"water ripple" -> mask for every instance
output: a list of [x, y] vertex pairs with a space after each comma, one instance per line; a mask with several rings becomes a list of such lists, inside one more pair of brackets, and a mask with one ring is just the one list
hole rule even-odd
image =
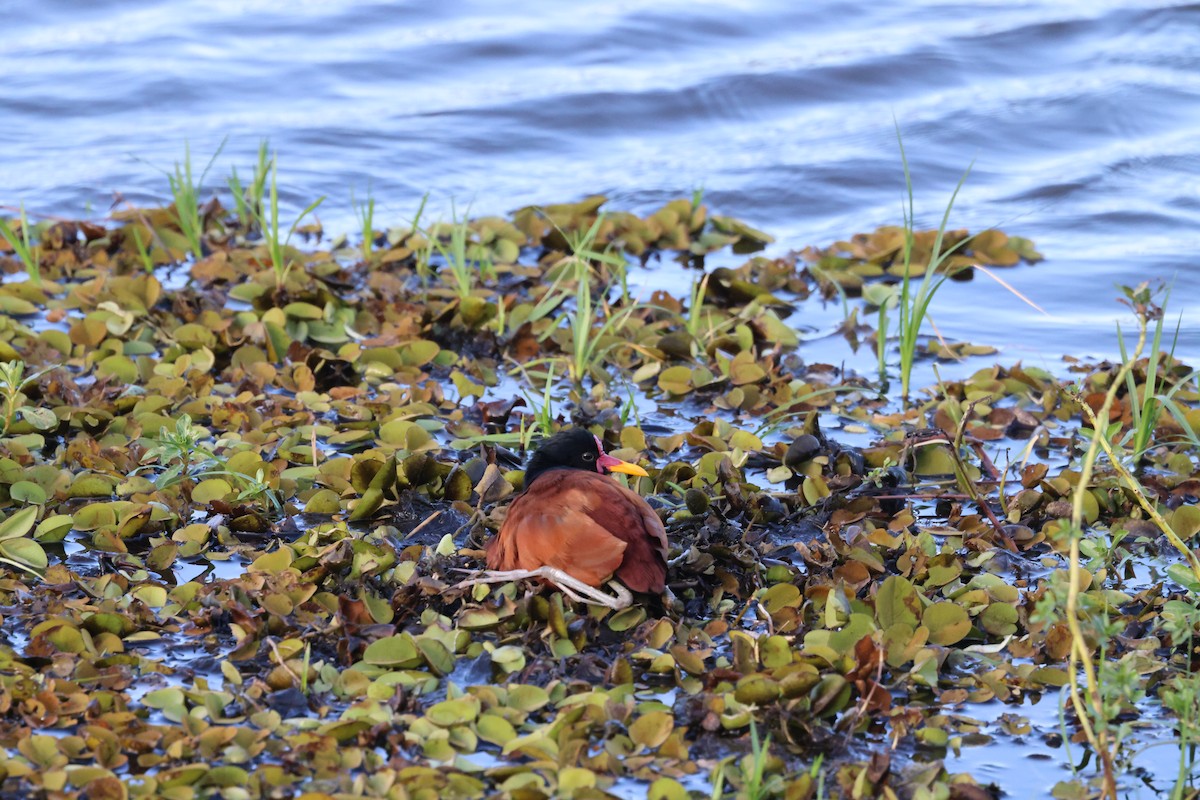
[[[781, 251], [898, 220], [902, 181], [893, 125], [903, 128], [922, 219], [934, 224], [952, 187], [973, 163], [954, 223], [979, 227], [999, 223], [1035, 238], [1051, 260], [1015, 271], [1012, 281], [1060, 306], [1160, 272], [1177, 274], [1175, 297], [1200, 296], [1200, 275], [1191, 266], [1200, 220], [1200, 6], [1113, 0], [1106, 2], [908, 0], [898, 3], [646, 0], [395, 5], [374, 0], [305, 0], [282, 7], [273, 0], [50, 0], [9, 9], [0, 54], [5, 81], [0, 93], [0, 202], [63, 215], [104, 214], [115, 190], [140, 203], [164, 199], [167, 185], [159, 171], [180, 158], [187, 139], [199, 163], [230, 137], [209, 184], [219, 184], [231, 165], [247, 170], [264, 136], [280, 154], [284, 196], [297, 210], [318, 194], [330, 194], [322, 216], [331, 229], [355, 228], [349, 195], [372, 189], [384, 214], [405, 218], [428, 189], [435, 209], [455, 200], [482, 214], [604, 190], [626, 207], [643, 210], [701, 187], [717, 209], [745, 217], [779, 235]], [[1087, 348], [1109, 333], [1106, 303], [1100, 317], [1067, 316], [1052, 336], [1054, 349]], [[971, 312], [947, 315], [955, 336], [986, 341], [1000, 326], [969, 299], [980, 287], [965, 286], [954, 294]], [[1016, 349], [1045, 347], [1047, 322], [1021, 319], [1003, 332]]]

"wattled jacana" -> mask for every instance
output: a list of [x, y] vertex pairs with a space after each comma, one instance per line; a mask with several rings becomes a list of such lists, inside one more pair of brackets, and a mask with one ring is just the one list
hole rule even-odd
[[[641, 496], [605, 476], [608, 471], [646, 477], [644, 469], [606, 454], [600, 439], [585, 429], [575, 427], [551, 436], [530, 458], [525, 474], [525, 489], [511, 505], [499, 532], [486, 546], [486, 559], [489, 571], [459, 586], [537, 577], [556, 586], [573, 599], [618, 609], [629, 605], [632, 598], [627, 588], [642, 593], [661, 593], [665, 586], [667, 543], [665, 528], [655, 512]], [[615, 597], [599, 589], [607, 583], [614, 589]]]

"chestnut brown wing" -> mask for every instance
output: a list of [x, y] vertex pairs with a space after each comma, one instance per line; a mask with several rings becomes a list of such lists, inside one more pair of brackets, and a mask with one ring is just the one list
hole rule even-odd
[[[535, 484], [512, 503], [500, 531], [487, 548], [488, 568], [502, 570], [521, 569], [532, 570], [544, 566], [557, 568], [592, 586], [601, 587], [620, 566], [627, 544], [594, 519], [602, 499], [573, 485], [578, 477], [591, 477], [589, 473], [576, 470], [554, 470], [539, 477]], [[605, 480], [597, 474], [595, 479]]]
[[631, 589], [638, 592], [661, 593], [665, 586], [668, 545], [665, 529], [657, 514], [640, 495], [607, 478], [596, 476], [602, 485], [596, 493], [600, 500], [598, 511], [588, 513], [599, 524], [627, 545], [620, 565], [615, 572], [615, 577]]
[[529, 490], [512, 503], [502, 529], [486, 550], [489, 569], [535, 569], [544, 565], [559, 568], [589, 585], [600, 586], [614, 575], [634, 591], [658, 593], [664, 587], [667, 546], [665, 531], [655, 512], [640, 496], [602, 475], [578, 470], [556, 470], [543, 474]]

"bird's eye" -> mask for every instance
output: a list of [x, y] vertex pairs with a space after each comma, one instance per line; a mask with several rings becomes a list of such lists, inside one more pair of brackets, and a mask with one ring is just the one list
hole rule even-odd
[[583, 455], [583, 460], [588, 461], [593, 461], [596, 457], [594, 453], [588, 452]]

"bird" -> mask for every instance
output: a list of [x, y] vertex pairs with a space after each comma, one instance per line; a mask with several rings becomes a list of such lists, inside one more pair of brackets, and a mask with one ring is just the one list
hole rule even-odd
[[[602, 441], [585, 428], [569, 428], [550, 437], [530, 456], [525, 473], [524, 491], [513, 501], [498, 533], [485, 547], [487, 570], [458, 586], [538, 578], [559, 588], [573, 600], [620, 609], [632, 604], [632, 592], [658, 594], [664, 591], [668, 545], [665, 528], [655, 511], [640, 495], [607, 477], [607, 472], [646, 477], [648, 473], [638, 465], [625, 462], [606, 453]], [[612, 596], [602, 589], [606, 584], [613, 590]]]

